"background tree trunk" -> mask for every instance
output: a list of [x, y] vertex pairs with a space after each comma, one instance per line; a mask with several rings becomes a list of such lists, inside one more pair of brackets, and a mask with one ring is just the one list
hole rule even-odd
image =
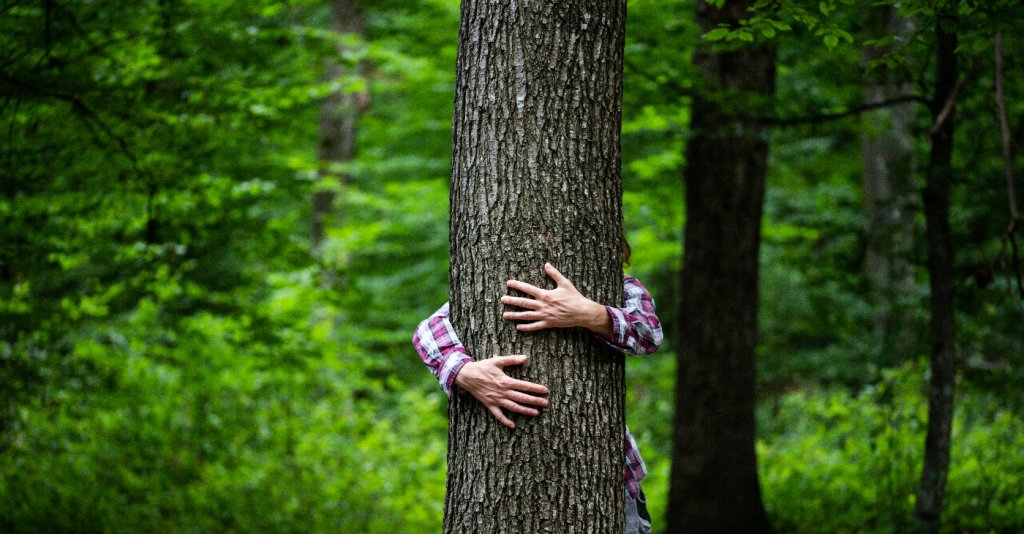
[[[769, 48], [748, 46], [715, 54], [705, 46], [694, 55], [705, 85], [694, 98], [692, 109], [692, 137], [687, 145], [685, 178], [687, 219], [681, 284], [675, 434], [668, 517], [668, 532], [762, 532], [771, 531], [761, 499], [754, 445], [755, 431], [755, 358], [758, 294], [758, 260], [768, 144], [765, 132], [752, 123], [730, 115], [737, 102], [752, 100], [751, 95], [770, 95], [774, 93], [775, 51]], [[727, 2], [721, 10], [698, 1], [697, 20], [705, 32], [723, 22], [732, 26], [747, 15], [752, 1]], [[731, 105], [724, 102], [735, 96]]]
[[[918, 202], [914, 131], [915, 103], [909, 102], [875, 110], [864, 114], [861, 132], [863, 202], [866, 218], [865, 234], [867, 245], [865, 265], [872, 300], [876, 305], [874, 336], [880, 343], [879, 363], [888, 365], [910, 357], [915, 344], [913, 315], [911, 311], [914, 282], [914, 268], [911, 259], [914, 242], [914, 223]], [[898, 79], [900, 75], [882, 67], [864, 84], [864, 103], [880, 102], [915, 92], [912, 84]], [[879, 21], [870, 26], [884, 29], [887, 35], [897, 35], [909, 40], [913, 29], [911, 21], [901, 16], [893, 5], [873, 9], [872, 16]], [[865, 46], [863, 58], [866, 64], [883, 56], [888, 50]]]
[[463, 0], [461, 8], [455, 106], [450, 235], [450, 295], [452, 320], [470, 353], [480, 358], [503, 354], [528, 354], [532, 360], [515, 376], [548, 385], [550, 405], [536, 418], [518, 418], [515, 431], [501, 426], [475, 399], [460, 390], [451, 398], [445, 532], [616, 533], [624, 529], [624, 358], [584, 331], [566, 330], [521, 334], [501, 318], [500, 296], [507, 293], [505, 281], [514, 277], [542, 287], [553, 287], [542, 271], [543, 262], [550, 261], [588, 297], [607, 304], [622, 302], [620, 145], [622, 56], [624, 44], [625, 1], [599, 0], [495, 2]]
[[[936, 89], [931, 109], [939, 128], [933, 134], [924, 198], [930, 291], [931, 378], [929, 393], [929, 411], [924, 463], [914, 513], [915, 518], [923, 522], [929, 530], [937, 531], [950, 459], [951, 435], [956, 367], [956, 330], [954, 292], [953, 253], [949, 222], [950, 191], [952, 176], [952, 155], [955, 126], [953, 109], [946, 105], [953, 99], [957, 81], [956, 34], [943, 30], [943, 23], [949, 23], [940, 16], [936, 24]], [[943, 110], [948, 108], [948, 114], [943, 117]]]
[[[326, 98], [321, 108], [318, 149], [317, 154], [320, 165], [317, 176], [321, 179], [336, 179], [339, 187], [346, 183], [346, 177], [333, 168], [336, 164], [352, 160], [355, 156], [358, 115], [360, 111], [360, 101], [366, 96], [338, 88]], [[364, 32], [364, 18], [361, 5], [355, 0], [336, 0], [331, 3], [330, 20], [330, 30], [340, 34], [353, 34], [362, 36]], [[325, 229], [334, 210], [335, 189], [330, 187], [315, 191], [312, 202], [311, 241], [314, 250], [318, 250], [325, 236]], [[326, 79], [342, 83], [352, 69], [343, 65], [337, 57], [327, 65]], [[338, 55], [341, 56], [342, 51], [339, 46]]]

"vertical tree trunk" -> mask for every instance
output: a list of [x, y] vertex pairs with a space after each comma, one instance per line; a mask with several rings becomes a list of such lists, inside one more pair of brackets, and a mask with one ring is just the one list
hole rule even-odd
[[[932, 104], [932, 113], [939, 127], [934, 130], [924, 193], [924, 206], [931, 295], [930, 299], [931, 373], [928, 425], [923, 466], [914, 514], [929, 529], [937, 532], [950, 458], [956, 364], [956, 337], [954, 291], [953, 252], [949, 224], [949, 208], [952, 173], [952, 155], [955, 125], [953, 110], [947, 106], [955, 90], [957, 74], [957, 36], [943, 29], [941, 15], [936, 24], [937, 53], [935, 95]], [[943, 116], [944, 109], [949, 113]]]
[[[675, 430], [667, 532], [762, 532], [771, 531], [761, 499], [755, 452], [755, 357], [758, 297], [758, 260], [768, 144], [765, 132], [751, 122], [731, 116], [732, 106], [774, 92], [775, 50], [766, 47], [745, 46], [728, 52], [713, 53], [705, 46], [694, 55], [705, 85], [694, 98], [692, 110], [693, 138], [687, 143], [685, 180], [687, 216], [681, 290]], [[697, 20], [705, 31], [723, 23], [733, 26], [747, 16], [752, 0], [726, 2], [720, 10], [698, 1]]]
[[[337, 186], [343, 185], [348, 180], [334, 166], [339, 163], [350, 161], [355, 157], [357, 125], [361, 95], [338, 89], [326, 98], [321, 108], [318, 151], [317, 155], [319, 162], [318, 178], [337, 179]], [[356, 0], [335, 0], [331, 5], [330, 28], [335, 33], [364, 35], [364, 19], [361, 6]], [[324, 238], [326, 227], [334, 210], [335, 189], [330, 187], [315, 191], [312, 202], [311, 241], [314, 250], [318, 250]], [[328, 62], [326, 76], [328, 80], [343, 80], [352, 69], [343, 65], [338, 59]]]
[[500, 296], [508, 292], [504, 282], [515, 277], [541, 287], [553, 287], [541, 268], [549, 260], [588, 297], [606, 303], [622, 302], [620, 132], [625, 0], [534, 0], [506, 1], [462, 0], [454, 118], [450, 237], [450, 294], [452, 322], [470, 353], [479, 358], [508, 354], [528, 354], [532, 360], [515, 376], [549, 386], [549, 406], [536, 418], [519, 418], [515, 431], [503, 427], [473, 398], [460, 390], [451, 398], [445, 533], [493, 532], [616, 533], [624, 529], [624, 359], [582, 330], [556, 330], [523, 335], [501, 317]]
[[[874, 328], [875, 339], [880, 341], [881, 363], [892, 363], [909, 356], [914, 346], [914, 321], [910, 312], [914, 283], [914, 268], [910, 258], [914, 242], [914, 225], [918, 191], [913, 125], [916, 104], [909, 102], [865, 113], [861, 130], [863, 203], [866, 217], [866, 268], [872, 300], [877, 304]], [[911, 83], [899, 80], [889, 69], [881, 69], [876, 75], [865, 83], [864, 96], [866, 103], [878, 102], [914, 92]], [[887, 35], [900, 35], [910, 38], [913, 27], [910, 20], [900, 16], [895, 6], [883, 6], [872, 11], [878, 20], [876, 26], [883, 28]], [[880, 58], [887, 50], [867, 46], [863, 54], [864, 63]]]

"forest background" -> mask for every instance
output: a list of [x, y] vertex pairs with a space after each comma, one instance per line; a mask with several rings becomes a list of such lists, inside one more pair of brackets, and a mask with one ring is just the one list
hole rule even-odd
[[[458, 8], [456, 0], [381, 0], [363, 3], [357, 24], [343, 26], [326, 2], [13, 2], [0, 4], [0, 524], [8, 532], [294, 531], [433, 532], [440, 528], [445, 482], [446, 399], [409, 344], [414, 326], [446, 300], [448, 187]], [[922, 463], [927, 415], [929, 289], [920, 192], [931, 118], [924, 104], [933, 79], [934, 2], [902, 2], [898, 32], [874, 14], [890, 6], [845, 2], [796, 2], [747, 33], [700, 35], [689, 0], [631, 0], [628, 10], [622, 137], [625, 225], [634, 252], [629, 271], [651, 288], [668, 337], [659, 354], [627, 361], [627, 417], [651, 471], [644, 484], [657, 531], [663, 528], [671, 457], [675, 358], [672, 352], [682, 254], [684, 150], [695, 79], [690, 55], [701, 40], [771, 41], [779, 49], [761, 255], [758, 367], [757, 451], [763, 499], [773, 526], [782, 531], [896, 531], [908, 526]], [[956, 261], [958, 367], [952, 455], [942, 523], [950, 531], [1024, 531], [1024, 304], [1016, 262], [1022, 235], [1013, 232], [1007, 173], [1020, 168], [1024, 85], [1021, 8], [964, 2], [959, 5], [963, 74], [957, 98], [951, 224]], [[872, 107], [867, 91], [883, 77], [908, 91], [911, 196], [885, 198], [909, 216], [900, 239], [881, 239], [865, 193], [865, 147], [891, 105]], [[352, 116], [353, 150], [336, 158], [324, 146], [325, 108]], [[994, 46], [997, 31], [1001, 40], [1007, 128], [1000, 127]], [[878, 253], [902, 269], [897, 285], [879, 284]]]

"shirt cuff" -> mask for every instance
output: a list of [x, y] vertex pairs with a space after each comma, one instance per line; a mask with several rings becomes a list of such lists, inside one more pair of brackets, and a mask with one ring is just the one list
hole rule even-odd
[[614, 347], [624, 347], [626, 343], [626, 338], [627, 324], [625, 316], [620, 309], [605, 305], [605, 308], [611, 320], [612, 328], [612, 338], [605, 340]]
[[460, 350], [454, 350], [448, 355], [441, 373], [441, 385], [446, 395], [450, 397], [453, 386], [458, 375], [464, 365], [475, 360], [465, 352]]

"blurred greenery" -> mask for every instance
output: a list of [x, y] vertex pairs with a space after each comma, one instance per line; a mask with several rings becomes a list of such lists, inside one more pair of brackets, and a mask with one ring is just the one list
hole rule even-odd
[[[0, 9], [0, 528], [7, 532], [437, 532], [444, 505], [447, 401], [408, 343], [415, 324], [446, 300], [448, 183], [458, 0], [367, 1], [365, 35], [337, 35], [328, 30], [328, 4], [317, 1], [96, 2], [6, 2]], [[859, 120], [854, 117], [794, 123], [774, 129], [762, 252], [759, 369], [758, 450], [764, 498], [775, 527], [782, 531], [900, 531], [908, 528], [922, 455], [926, 416], [927, 276], [921, 217], [914, 240], [911, 349], [906, 354], [884, 354], [870, 326], [881, 305], [869, 298], [860, 178]], [[1024, 307], [1015, 292], [1002, 236], [1009, 218], [993, 92], [991, 33], [1003, 28], [1007, 102], [1014, 140], [1024, 139], [1024, 85], [1019, 6], [997, 1], [1002, 17], [966, 2], [961, 55], [980, 64], [958, 101], [957, 178], [951, 217], [957, 254], [960, 358], [953, 454], [944, 517], [948, 531], [1024, 531], [1024, 337]], [[644, 484], [657, 531], [667, 499], [674, 391], [672, 346], [681, 260], [683, 160], [694, 80], [689, 54], [699, 40], [690, 0], [634, 0], [629, 2], [622, 135], [625, 220], [634, 255], [629, 271], [651, 288], [669, 337], [659, 354], [627, 363], [629, 420], [651, 472]], [[785, 118], [840, 112], [859, 103], [866, 18], [849, 2], [813, 3], [757, 21], [750, 39], [774, 39], [780, 51], [778, 115]], [[334, 91], [369, 93], [358, 123], [357, 158], [331, 167], [345, 182], [318, 179], [318, 119], [323, 98]], [[923, 89], [929, 78], [930, 11], [918, 1], [906, 5], [919, 30], [893, 60]], [[325, 188], [337, 193], [323, 250], [310, 251], [311, 196]], [[329, 61], [362, 68], [336, 80], [324, 79]], [[927, 131], [927, 111], [921, 106], [918, 130]], [[1021, 150], [1014, 144], [1014, 169], [1021, 168]]]

